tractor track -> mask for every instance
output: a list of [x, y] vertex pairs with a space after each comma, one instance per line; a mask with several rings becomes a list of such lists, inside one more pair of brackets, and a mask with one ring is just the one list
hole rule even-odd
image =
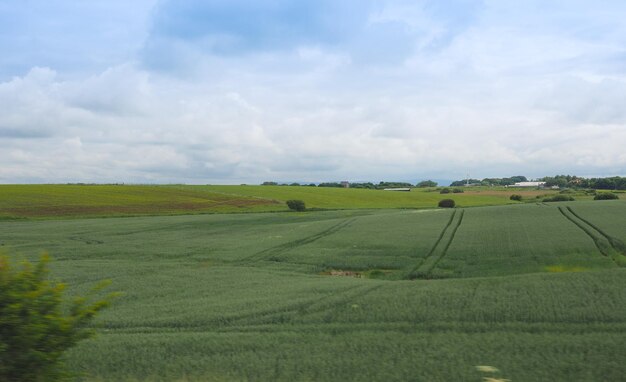
[[312, 235], [285, 243], [274, 247], [259, 251], [252, 255], [239, 260], [238, 263], [243, 263], [251, 261], [255, 261], [264, 260], [266, 257], [283, 253], [294, 248], [309, 244], [328, 236], [332, 235], [338, 232], [352, 224], [355, 218], [342, 221], [322, 231]]
[[608, 240], [612, 247], [619, 252], [626, 255], [626, 245], [620, 240], [614, 237], [609, 235], [596, 225], [585, 218], [581, 216], [576, 212], [569, 206], [566, 206], [567, 210], [574, 216], [594, 229], [604, 237]]
[[[431, 272], [446, 254], [453, 241], [457, 231], [463, 220], [465, 210], [458, 212], [455, 210], [433, 246], [429, 252], [418, 265], [409, 272], [409, 278], [413, 279], [418, 278], [429, 278]], [[449, 237], [445, 240], [445, 244], [442, 249], [442, 242], [445, 236], [450, 232]]]
[[275, 322], [287, 322], [299, 316], [327, 311], [347, 304], [374, 291], [383, 285], [362, 285], [348, 288], [341, 292], [327, 295], [311, 301], [302, 302], [277, 310], [266, 310], [262, 312], [252, 313], [227, 318], [228, 325], [237, 325], [244, 324], [251, 319], [253, 325]]
[[596, 247], [602, 255], [609, 258], [618, 266], [622, 266], [616, 257], [624, 257], [623, 252], [613, 244], [615, 239], [611, 240], [611, 238], [599, 229], [582, 218], [569, 207], [566, 208], [562, 207], [558, 207], [559, 212], [568, 220], [582, 230], [594, 243]]

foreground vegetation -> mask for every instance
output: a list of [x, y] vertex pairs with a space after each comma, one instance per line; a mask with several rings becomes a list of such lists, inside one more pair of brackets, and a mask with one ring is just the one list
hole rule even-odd
[[[575, 381], [620, 380], [626, 373], [621, 357], [626, 339], [626, 272], [624, 260], [626, 236], [626, 204], [623, 200], [517, 204], [505, 206], [428, 210], [366, 209], [296, 212], [0, 222], [0, 246], [34, 259], [44, 249], [54, 254], [53, 277], [67, 281], [73, 294], [83, 294], [88, 286], [107, 278], [124, 294], [98, 321], [100, 335], [80, 345], [68, 356], [68, 364], [85, 375], [84, 380], [433, 380], [480, 380], [484, 376], [475, 365], [493, 365], [501, 371], [494, 376], [519, 381]], [[224, 192], [228, 186], [197, 186], [203, 191]], [[229, 191], [252, 192], [254, 187], [234, 186]]]

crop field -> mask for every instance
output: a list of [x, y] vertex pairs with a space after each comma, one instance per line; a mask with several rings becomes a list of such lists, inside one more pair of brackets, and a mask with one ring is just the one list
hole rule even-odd
[[[289, 212], [28, 220], [0, 220], [0, 247], [13, 257], [35, 259], [42, 250], [53, 255], [52, 277], [69, 283], [69, 293], [85, 294], [97, 281], [112, 279], [111, 289], [124, 294], [97, 318], [98, 336], [80, 344], [68, 354], [68, 364], [86, 381], [196, 381], [293, 380], [480, 381], [486, 376], [514, 381], [620, 381], [626, 374], [626, 269], [626, 202], [622, 200], [555, 203], [528, 203], [465, 208], [485, 202], [468, 199], [461, 209], [374, 209], [381, 201], [373, 197], [359, 207], [299, 213]], [[281, 200], [301, 190], [286, 190], [284, 196], [248, 192], [266, 187], [240, 186], [186, 186], [182, 189], [237, 199], [246, 197]], [[323, 199], [348, 190], [310, 188], [321, 194], [301, 198], [330, 209], [335, 203]], [[399, 199], [397, 207], [416, 195], [440, 194], [421, 191], [401, 195], [367, 190], [349, 191]], [[487, 374], [476, 369], [477, 364], [497, 367], [500, 371]]]
[[[50, 219], [60, 218], [164, 215], [218, 213], [286, 211], [285, 201], [291, 199], [303, 199], [308, 207], [316, 209], [433, 208], [444, 196], [434, 189], [414, 189], [410, 192], [392, 192], [377, 190], [325, 188], [297, 186], [203, 186], [181, 185], [158, 186], [142, 185], [0, 185], [0, 220], [31, 218]], [[504, 189], [482, 189], [476, 188], [460, 194], [453, 194], [457, 204], [464, 207], [473, 206], [511, 204], [509, 197], [512, 193], [522, 194], [530, 200], [539, 194], [536, 190], [513, 191]], [[541, 191], [542, 195], [552, 191]]]

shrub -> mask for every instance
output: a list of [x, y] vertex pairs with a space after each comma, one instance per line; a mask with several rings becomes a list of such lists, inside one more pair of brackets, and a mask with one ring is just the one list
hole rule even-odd
[[440, 190], [440, 194], [447, 194], [451, 192], [450, 189], [446, 188], [444, 188]]
[[562, 194], [558, 194], [551, 197], [545, 198], [544, 197], [543, 202], [558, 202], [569, 201], [573, 201], [576, 200], [572, 197], [567, 195]]
[[297, 211], [305, 211], [306, 208], [305, 203], [304, 201], [300, 200], [288, 200], [286, 203], [288, 207], [292, 210]]
[[464, 193], [464, 190], [459, 188], [455, 188], [451, 191], [454, 193]]
[[513, 194], [510, 196], [510, 200], [519, 201], [523, 200], [522, 199], [522, 195], [517, 194]]
[[79, 341], [92, 335], [94, 331], [86, 329], [85, 325], [92, 321], [97, 312], [109, 305], [111, 295], [106, 299], [89, 304], [85, 298], [76, 297], [68, 304], [63, 298], [64, 284], [47, 282], [49, 258], [44, 255], [36, 266], [24, 261], [20, 269], [13, 269], [7, 256], [0, 256], [0, 381], [57, 381], [70, 377], [61, 361], [63, 352], [75, 345]]
[[594, 196], [594, 200], [610, 200], [619, 199], [618, 195], [615, 194], [610, 192], [600, 192], [602, 193], [598, 193]]
[[438, 206], [442, 208], [454, 208], [455, 206], [455, 201], [451, 199], [444, 199], [439, 201]]

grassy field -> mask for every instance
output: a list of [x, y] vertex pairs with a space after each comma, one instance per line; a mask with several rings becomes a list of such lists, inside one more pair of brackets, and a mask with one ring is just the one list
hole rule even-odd
[[[478, 381], [487, 376], [520, 381], [574, 381], [623, 380], [626, 370], [621, 355], [626, 349], [626, 271], [621, 244], [626, 238], [626, 201], [613, 201], [522, 204], [448, 210], [374, 209], [376, 201], [368, 208], [327, 211], [132, 217], [128, 218], [0, 221], [0, 246], [13, 255], [34, 258], [44, 249], [54, 257], [53, 276], [69, 283], [71, 293], [82, 293], [99, 280], [112, 279], [113, 288], [125, 294], [99, 317], [100, 334], [71, 351], [68, 360], [73, 369], [84, 373], [83, 380], [189, 380], [361, 380]], [[262, 195], [244, 195], [249, 186], [218, 187], [192, 186], [193, 192], [232, 194], [233, 198]], [[410, 199], [415, 196], [363, 190], [350, 191]], [[475, 365], [491, 365], [501, 370], [492, 374], [477, 371]], [[349, 190], [319, 189], [323, 197]], [[288, 189], [278, 199], [292, 195]]]
[[509, 200], [510, 193], [519, 193], [532, 200], [536, 196], [550, 191], [524, 190], [516, 191], [497, 189], [473, 188], [464, 193], [443, 195], [433, 189], [414, 189], [410, 192], [394, 192], [375, 190], [284, 186], [198, 186], [180, 185], [160, 186], [138, 185], [0, 185], [0, 220], [31, 218], [46, 219], [64, 217], [97, 217], [218, 213], [286, 211], [285, 200], [300, 199], [305, 201], [309, 209], [340, 209], [435, 208], [440, 199], [453, 197], [461, 207], [517, 203]]
[[275, 200], [203, 191], [187, 187], [133, 185], [129, 186], [123, 185], [0, 185], [0, 219], [79, 217], [97, 216], [102, 217], [148, 215], [167, 215], [174, 214], [267, 211], [284, 209], [281, 203]]

